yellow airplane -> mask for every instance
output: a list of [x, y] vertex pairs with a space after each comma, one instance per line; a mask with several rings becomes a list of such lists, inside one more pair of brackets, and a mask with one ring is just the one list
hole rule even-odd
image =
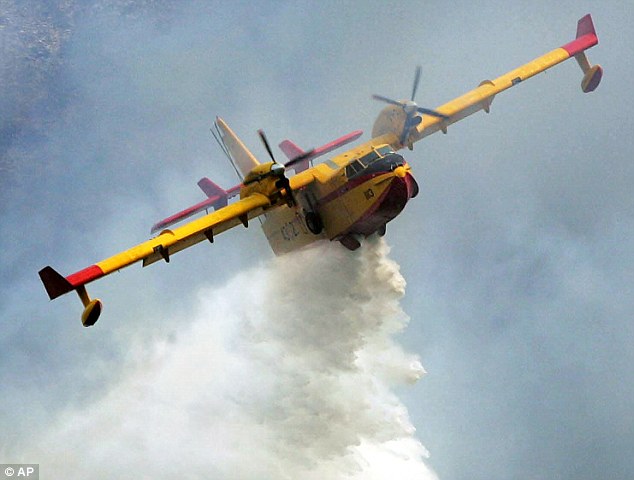
[[[261, 164], [221, 118], [215, 121], [215, 136], [242, 178], [241, 184], [226, 191], [205, 177], [197, 183], [207, 195], [207, 199], [156, 224], [152, 230], [160, 233], [152, 239], [65, 277], [49, 266], [38, 272], [51, 300], [75, 290], [84, 305], [81, 324], [91, 327], [98, 319], [103, 307], [100, 299], [90, 299], [85, 284], [140, 261], [145, 266], [161, 260], [169, 262], [172, 254], [205, 240], [213, 243], [215, 236], [237, 225], [248, 226], [249, 220], [259, 217], [265, 234], [274, 252], [279, 255], [300, 248], [318, 240], [338, 241], [350, 250], [358, 248], [362, 239], [372, 234], [385, 235], [386, 224], [400, 213], [410, 198], [416, 197], [419, 189], [408, 164], [397, 151], [407, 146], [411, 151], [415, 142], [439, 130], [446, 133], [448, 126], [480, 110], [488, 113], [495, 95], [572, 57], [576, 59], [583, 72], [582, 92], [591, 92], [599, 85], [603, 69], [598, 65], [591, 66], [584, 51], [599, 43], [590, 14], [578, 20], [576, 39], [493, 80], [485, 80], [476, 88], [434, 110], [419, 107], [414, 100], [420, 77], [420, 66], [416, 72], [410, 100], [397, 101], [378, 95], [372, 97], [388, 104], [380, 113], [373, 127], [372, 139], [310, 168], [310, 161], [358, 138], [362, 132], [356, 131], [319, 148], [305, 152], [288, 139], [279, 146], [290, 159], [285, 165], [276, 161], [264, 133], [258, 132], [272, 160]], [[215, 210], [172, 230], [171, 225], [204, 210]], [[295, 175], [289, 178], [287, 172], [295, 169]], [[240, 199], [229, 204], [229, 200], [239, 195]]]

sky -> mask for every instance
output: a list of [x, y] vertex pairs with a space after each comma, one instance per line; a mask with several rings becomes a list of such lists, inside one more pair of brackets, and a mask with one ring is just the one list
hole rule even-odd
[[[236, 183], [235, 175], [208, 132], [215, 115], [221, 115], [259, 158], [266, 155], [255, 134], [262, 127], [273, 144], [289, 137], [303, 147], [317, 146], [358, 128], [366, 140], [381, 107], [369, 96], [408, 97], [416, 64], [424, 69], [416, 101], [431, 109], [574, 38], [577, 19], [591, 11], [600, 41], [588, 56], [606, 70], [601, 85], [591, 95], [580, 92], [581, 72], [573, 59], [496, 97], [489, 115], [480, 112], [405, 151], [422, 191], [387, 228], [388, 254], [407, 284], [398, 305], [410, 319], [397, 341], [421, 362], [427, 372], [418, 382], [393, 388], [428, 455], [423, 462], [441, 479], [543, 479], [628, 478], [633, 466], [634, 396], [633, 266], [634, 201], [630, 189], [634, 179], [630, 83], [634, 8], [626, 2], [343, 2], [49, 1], [0, 0], [0, 323], [0, 462], [39, 462], [32, 445], [70, 435], [59, 430], [67, 419], [95, 418], [97, 408], [114, 408], [112, 398], [126, 395], [131, 381], [150, 382], [154, 353], [164, 345], [189, 345], [183, 338], [202, 327], [201, 312], [210, 312], [209, 302], [240, 302], [240, 288], [261, 301], [286, 304], [284, 288], [271, 297], [258, 297], [248, 279], [279, 268], [259, 228], [239, 229], [220, 235], [212, 247], [200, 245], [147, 269], [133, 267], [93, 285], [90, 291], [104, 300], [105, 310], [98, 324], [89, 330], [80, 326], [78, 300], [70, 295], [49, 303], [36, 272], [46, 264], [68, 274], [148, 238], [152, 223], [203, 199], [195, 183], [203, 175], [228, 188]], [[328, 273], [297, 260], [296, 269], [317, 282], [329, 282]], [[322, 246], [328, 258], [341, 259], [339, 245]], [[88, 426], [75, 437], [78, 447], [90, 441]], [[212, 381], [222, 384], [230, 368]], [[150, 398], [160, 403], [160, 388]]]

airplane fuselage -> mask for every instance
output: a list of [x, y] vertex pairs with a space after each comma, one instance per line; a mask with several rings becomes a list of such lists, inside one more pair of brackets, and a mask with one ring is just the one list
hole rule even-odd
[[340, 241], [346, 248], [354, 249], [359, 246], [359, 240], [375, 233], [384, 234], [385, 225], [400, 213], [409, 199], [418, 194], [418, 186], [402, 156], [394, 152], [389, 146], [385, 145], [347, 159], [335, 158], [317, 166], [316, 181], [296, 192], [297, 204], [291, 207], [281, 206], [266, 213], [263, 228], [268, 240], [276, 254], [282, 254], [302, 247], [318, 240]]

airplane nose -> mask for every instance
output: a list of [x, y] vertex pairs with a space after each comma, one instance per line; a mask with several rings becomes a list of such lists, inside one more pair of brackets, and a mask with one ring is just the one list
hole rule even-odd
[[394, 170], [395, 175], [401, 178], [403, 178], [406, 176], [407, 172], [404, 166], [401, 165], [401, 166], [396, 167]]

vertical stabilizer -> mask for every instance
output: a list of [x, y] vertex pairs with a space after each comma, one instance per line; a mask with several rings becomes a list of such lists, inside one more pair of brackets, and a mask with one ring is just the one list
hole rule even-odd
[[255, 167], [260, 164], [253, 155], [236, 135], [220, 117], [216, 117], [216, 125], [225, 148], [243, 178]]

